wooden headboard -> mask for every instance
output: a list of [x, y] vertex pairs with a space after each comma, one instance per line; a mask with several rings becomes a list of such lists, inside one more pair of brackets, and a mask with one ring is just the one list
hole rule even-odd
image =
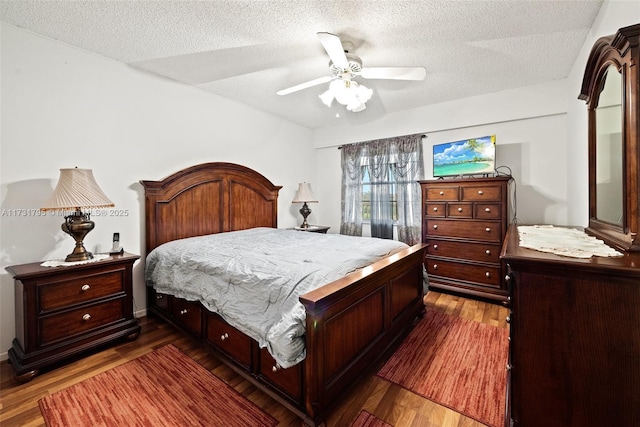
[[182, 238], [259, 227], [277, 227], [277, 204], [278, 192], [283, 187], [273, 185], [266, 177], [251, 169], [237, 164], [220, 162], [213, 162], [196, 165], [177, 172], [160, 181], [140, 181], [145, 190], [145, 215], [146, 249], [147, 253], [163, 243]]

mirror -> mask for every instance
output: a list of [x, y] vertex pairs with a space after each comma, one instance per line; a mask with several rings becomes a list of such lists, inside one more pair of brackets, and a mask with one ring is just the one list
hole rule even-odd
[[640, 24], [619, 29], [616, 34], [599, 38], [595, 43], [588, 58], [579, 98], [586, 101], [588, 109], [589, 191], [589, 224], [585, 231], [621, 251], [640, 251], [640, 198], [639, 194], [640, 186], [639, 158], [640, 154], [640, 120], [638, 116], [640, 105]]
[[596, 212], [596, 219], [622, 227], [623, 223], [623, 193], [622, 110], [622, 80], [621, 75], [614, 65], [609, 65], [604, 75], [604, 83], [603, 88], [599, 95], [598, 105], [595, 112], [596, 130], [595, 156]]

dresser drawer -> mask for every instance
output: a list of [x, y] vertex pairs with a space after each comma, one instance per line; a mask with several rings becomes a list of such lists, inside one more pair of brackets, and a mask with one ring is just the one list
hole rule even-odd
[[115, 322], [124, 318], [124, 298], [119, 298], [108, 301], [98, 304], [90, 305], [55, 315], [45, 316], [40, 319], [40, 344], [45, 345], [83, 333], [97, 328], [101, 328], [110, 323]]
[[279, 389], [292, 398], [295, 402], [300, 402], [302, 395], [301, 389], [302, 369], [302, 362], [287, 369], [280, 368], [269, 352], [263, 347], [260, 351], [260, 375], [265, 378]]
[[454, 238], [478, 240], [490, 242], [501, 243], [502, 238], [501, 229], [501, 225], [499, 222], [489, 221], [463, 220], [458, 221], [445, 219], [441, 220], [433, 219], [426, 220], [426, 234], [430, 237], [449, 237]]
[[218, 348], [226, 353], [244, 367], [249, 368], [251, 364], [252, 339], [243, 333], [231, 326], [217, 315], [212, 313], [207, 313], [207, 328], [206, 339]]
[[435, 240], [429, 239], [425, 242], [429, 244], [426, 252], [426, 256], [433, 256], [453, 258], [466, 259], [476, 261], [496, 264], [500, 263], [500, 257], [501, 245], [497, 244], [483, 243], [478, 243], [456, 242], [441, 240]]
[[435, 188], [429, 188], [425, 191], [426, 201], [459, 201], [459, 187], [457, 186], [443, 187], [445, 186], [439, 186]]
[[469, 203], [449, 203], [447, 206], [447, 217], [460, 218], [473, 218], [473, 204]]
[[102, 272], [90, 275], [82, 276], [38, 286], [39, 308], [41, 312], [69, 306], [124, 292], [123, 270], [117, 270], [109, 272]]
[[183, 299], [174, 297], [172, 300], [171, 309], [173, 316], [177, 322], [198, 336], [200, 336], [202, 331], [201, 322], [202, 309], [199, 303], [187, 301]]
[[501, 188], [498, 186], [485, 185], [481, 186], [470, 185], [468, 186], [461, 186], [460, 193], [461, 193], [460, 200], [463, 201], [501, 201]]
[[479, 219], [494, 219], [496, 220], [501, 219], [501, 204], [475, 203], [474, 206], [474, 218]]
[[425, 206], [425, 216], [430, 217], [446, 217], [446, 203], [426, 203]]
[[470, 264], [431, 258], [427, 257], [425, 261], [425, 266], [428, 274], [436, 276], [444, 276], [449, 278], [477, 283], [495, 288], [500, 288], [502, 279], [500, 266], [493, 267], [489, 266]]

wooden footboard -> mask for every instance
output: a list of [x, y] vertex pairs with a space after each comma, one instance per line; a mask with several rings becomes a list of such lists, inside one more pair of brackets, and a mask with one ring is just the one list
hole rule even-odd
[[418, 244], [395, 255], [377, 262], [366, 268], [304, 295], [300, 299], [306, 309], [306, 334], [307, 356], [305, 360], [305, 409], [308, 416], [316, 422], [322, 420], [339, 399], [358, 378], [369, 370], [395, 347], [410, 330], [416, 318], [424, 314], [422, 257], [426, 245]]

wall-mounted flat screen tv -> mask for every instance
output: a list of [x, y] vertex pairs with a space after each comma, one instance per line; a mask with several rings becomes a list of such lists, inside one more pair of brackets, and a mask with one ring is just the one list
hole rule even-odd
[[456, 176], [494, 173], [495, 169], [495, 149], [496, 135], [482, 137], [433, 145], [433, 177], [439, 177]]

